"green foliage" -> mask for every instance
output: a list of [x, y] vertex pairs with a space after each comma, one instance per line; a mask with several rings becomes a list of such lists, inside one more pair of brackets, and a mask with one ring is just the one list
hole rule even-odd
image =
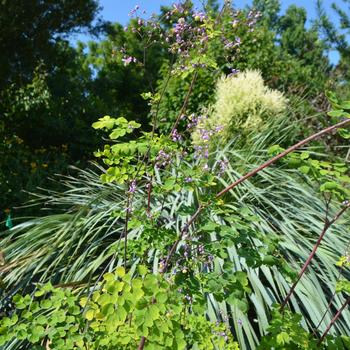
[[290, 311], [280, 312], [278, 304], [272, 311], [272, 320], [268, 329], [268, 333], [266, 337], [265, 336], [257, 349], [272, 349], [270, 348], [279, 349], [319, 349], [315, 340], [313, 340], [311, 336], [301, 325], [302, 316], [298, 314], [294, 314]]
[[257, 349], [266, 350], [273, 348], [277, 350], [311, 349], [334, 349], [345, 350], [349, 346], [350, 338], [344, 335], [337, 337], [327, 336], [327, 343], [318, 343], [316, 339], [313, 339], [312, 335], [301, 326], [302, 315], [293, 313], [289, 310], [283, 311], [280, 310], [280, 306], [276, 304], [272, 311], [272, 319], [268, 330], [268, 334], [262, 340]]
[[[210, 320], [232, 320], [236, 337], [242, 347], [254, 348], [262, 334], [256, 330], [255, 317], [266, 330], [270, 305], [287, 292], [296, 269], [308, 255], [322, 227], [319, 217], [324, 204], [317, 195], [317, 189], [300, 181], [298, 169], [289, 169], [283, 165], [272, 168], [233, 191], [217, 203], [217, 208], [207, 214], [196, 228], [195, 240], [184, 240], [175, 261], [180, 261], [176, 274], [177, 280], [188, 294], [203, 302], [202, 294], [204, 289], [215, 295], [215, 299], [229, 300], [230, 304], [210, 299], [213, 310], [210, 314]], [[115, 267], [119, 259], [123, 259], [123, 245], [120, 241], [123, 231], [125, 212], [125, 188], [111, 183], [100, 183], [98, 174], [80, 170], [79, 175], [61, 179], [68, 189], [63, 192], [42, 194], [40, 204], [54, 211], [67, 208], [67, 213], [37, 218], [14, 228], [0, 244], [5, 256], [2, 274], [7, 290], [16, 290], [19, 285], [28, 288], [28, 283], [34, 276], [42, 282], [49, 281], [54, 275], [56, 284], [89, 280], [89, 275], [97, 276], [106, 265]], [[184, 167], [178, 171], [193, 177], [194, 181], [190, 183], [183, 183], [183, 175], [175, 176], [163, 172], [164, 181], [153, 182], [151, 210], [152, 218], [145, 216], [144, 204], [147, 194], [142, 182], [138, 183], [134, 199], [132, 218], [129, 222], [128, 261], [141, 260], [159, 270], [159, 258], [176, 238], [177, 228], [196, 207], [198, 198], [194, 190], [197, 183], [201, 185], [203, 194], [213, 187], [205, 187], [206, 181], [201, 167], [197, 167], [196, 162], [187, 168], [184, 161], [179, 159], [173, 162]], [[296, 299], [293, 305], [305, 318], [310, 327], [315, 327], [328, 303], [339, 273], [333, 264], [342, 253], [347, 241], [347, 225], [339, 225], [326, 237], [319, 256], [322, 272], [310, 270], [301, 283], [301, 289], [296, 291]], [[228, 159], [230, 165], [220, 177], [216, 178], [214, 187], [220, 188], [261, 163], [262, 159], [257, 150], [263, 149], [279, 138], [282, 145], [291, 135], [296, 123], [290, 124], [290, 117], [275, 122], [283, 133], [276, 126], [267, 128], [264, 133], [250, 136], [254, 142], [244, 147], [232, 144], [214, 154], [212, 159]], [[344, 311], [344, 320], [339, 320], [333, 329], [347, 335], [348, 313]], [[193, 248], [186, 259], [184, 244], [191, 244]], [[199, 246], [204, 243], [204, 254], [199, 255]], [[207, 265], [211, 255], [216, 257], [213, 263]], [[330, 320], [330, 315], [325, 318], [323, 329]], [[201, 265], [210, 270], [203, 273]], [[336, 305], [342, 304], [337, 296]], [[167, 191], [163, 191], [167, 180]], [[251, 247], [259, 247], [258, 252]], [[238, 325], [242, 320], [244, 327]]]
[[[63, 36], [67, 36], [70, 33], [80, 31], [84, 29], [92, 29], [92, 21], [96, 18], [98, 11], [98, 2], [93, 0], [82, 2], [74, 0], [68, 4], [64, 1], [58, 0], [43, 3], [37, 0], [24, 1], [14, 1], [2, 1], [0, 5], [0, 24], [2, 36], [0, 43], [0, 48], [2, 53], [0, 61], [0, 88], [1, 90], [9, 84], [21, 81], [28, 83], [32, 76], [35, 69], [42, 60], [51, 67], [55, 67], [56, 59], [57, 47]], [[15, 41], [16, 45], [12, 45]]]
[[204, 312], [200, 307], [198, 312], [194, 306], [189, 305], [184, 296], [178, 292], [172, 281], [166, 280], [159, 275], [149, 274], [146, 267], [140, 265], [137, 270], [138, 274], [134, 276], [119, 265], [113, 273], [109, 272], [103, 275], [103, 282], [99, 283], [87, 296], [79, 296], [68, 289], [53, 288], [50, 283], [38, 288], [34, 300], [29, 296], [15, 295], [13, 299], [17, 311], [10, 317], [3, 318], [0, 322], [0, 345], [4, 345], [14, 339], [21, 341], [27, 341], [32, 344], [46, 344], [52, 349], [77, 349], [81, 348], [98, 349], [135, 349], [143, 336], [146, 338], [145, 349], [156, 349], [160, 347], [167, 349], [239, 349], [238, 344], [232, 341], [232, 337], [228, 335], [225, 325], [216, 325], [206, 320]]

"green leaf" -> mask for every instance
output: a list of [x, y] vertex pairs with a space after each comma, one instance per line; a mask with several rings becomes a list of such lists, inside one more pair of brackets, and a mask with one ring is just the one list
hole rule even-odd
[[340, 128], [339, 130], [338, 128], [338, 132], [341, 137], [345, 139], [350, 139], [350, 130], [344, 128]]
[[308, 166], [301, 166], [300, 168], [299, 166], [299, 171], [305, 174], [308, 174], [310, 170], [310, 167]]
[[126, 272], [125, 273], [125, 268], [121, 266], [118, 266], [115, 271], [118, 276], [118, 277], [123, 278]]
[[107, 273], [103, 275], [103, 279], [108, 282], [109, 281], [113, 281], [115, 279], [115, 275], [114, 274], [109, 272], [110, 273]]
[[138, 269], [139, 274], [142, 276], [146, 275], [148, 272], [148, 268], [146, 266], [142, 265], [138, 265], [137, 269]]
[[284, 345], [286, 343], [288, 344], [290, 341], [290, 337], [287, 332], [282, 332], [278, 334], [276, 338], [278, 344]]
[[159, 317], [159, 310], [157, 306], [155, 305], [151, 305], [149, 308], [149, 313], [153, 320], [157, 320]]
[[304, 160], [308, 159], [310, 155], [310, 153], [308, 152], [302, 152], [300, 156], [301, 159]]
[[110, 139], [114, 140], [119, 138], [123, 136], [127, 133], [126, 130], [121, 128], [116, 128], [118, 129], [113, 130], [113, 132], [109, 134]]
[[98, 119], [100, 120], [92, 124], [92, 127], [95, 129], [104, 129], [102, 128], [110, 129], [114, 127], [116, 121], [115, 119], [110, 117], [111, 116], [103, 116], [105, 117]]
[[111, 303], [103, 305], [101, 309], [101, 313], [105, 316], [107, 316], [113, 314], [115, 310], [114, 307], [113, 303]]
[[329, 112], [328, 113], [329, 116], [332, 117], [340, 117], [344, 116], [344, 110], [340, 109], [342, 110], [333, 110]]
[[102, 306], [104, 305], [112, 302], [112, 297], [110, 295], [106, 294], [102, 294], [97, 301], [98, 304]]
[[87, 310], [85, 314], [85, 318], [89, 321], [90, 321], [94, 318], [95, 312], [93, 309], [88, 309], [90, 310]]

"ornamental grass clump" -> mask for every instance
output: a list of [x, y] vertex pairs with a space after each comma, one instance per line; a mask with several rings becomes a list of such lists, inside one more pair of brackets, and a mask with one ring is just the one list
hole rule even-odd
[[[265, 84], [260, 72], [255, 70], [249, 70], [235, 74], [223, 77], [218, 81], [216, 89], [216, 101], [208, 118], [201, 121], [198, 125], [192, 136], [194, 145], [205, 143], [208, 141], [201, 136], [215, 130], [224, 140], [228, 140], [238, 131], [241, 133], [245, 131], [250, 131], [254, 129], [262, 129], [266, 123], [271, 118], [275, 118], [285, 110], [287, 104], [287, 100], [280, 91], [269, 89]], [[205, 134], [203, 130], [207, 130]]]

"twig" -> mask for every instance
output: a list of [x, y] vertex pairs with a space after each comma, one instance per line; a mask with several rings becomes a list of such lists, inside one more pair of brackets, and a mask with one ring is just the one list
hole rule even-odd
[[198, 73], [196, 70], [193, 76], [191, 83], [188, 91], [181, 109], [173, 126], [171, 131], [170, 135], [174, 132], [177, 127], [180, 120], [187, 107], [189, 100], [190, 97], [192, 93], [196, 79], [197, 79]]
[[282, 311], [290, 299], [298, 283], [308, 267], [316, 252], [323, 239], [324, 236], [328, 230], [341, 216], [349, 207], [350, 205], [347, 205], [341, 209], [334, 217], [332, 220], [326, 220], [322, 231], [308, 258], [304, 264], [298, 275], [297, 279], [293, 284], [289, 292], [283, 302], [280, 309]]
[[146, 339], [146, 337], [142, 336], [138, 347], [138, 350], [142, 350], [144, 347]]
[[151, 199], [152, 188], [152, 184], [153, 176], [151, 176], [149, 183], [148, 181], [148, 185], [147, 192], [148, 190], [147, 197], [147, 214], [150, 215]]
[[128, 223], [130, 215], [131, 208], [129, 207], [131, 206], [130, 201], [130, 197], [128, 194], [127, 203], [126, 212], [126, 216], [124, 230], [124, 266], [126, 269], [127, 259], [127, 245], [128, 227]]
[[326, 336], [331, 328], [340, 316], [342, 312], [345, 308], [350, 302], [350, 297], [348, 297], [348, 298], [344, 303], [340, 309], [338, 311], [327, 327], [325, 331], [321, 337], [318, 343], [318, 346], [320, 346]]
[[[314, 336], [316, 336], [316, 333], [318, 329], [322, 323], [328, 312], [329, 310], [330, 312], [330, 308], [334, 300], [337, 293], [334, 291], [331, 298], [323, 315], [321, 319], [314, 330], [313, 331]], [[340, 268], [338, 276], [336, 280], [337, 283], [339, 281], [342, 274], [342, 272], [344, 269], [343, 264]], [[350, 240], [345, 250], [344, 256], [345, 255], [348, 250], [350, 246]]]
[[249, 178], [253, 176], [262, 170], [276, 162], [278, 160], [309, 142], [314, 140], [321, 136], [322, 136], [345, 125], [350, 123], [350, 119], [346, 119], [334, 125], [324, 129], [319, 132], [314, 134], [292, 146], [287, 149], [271, 159], [260, 166], [254, 170], [248, 173], [217, 194], [216, 198], [220, 197], [227, 192], [242, 182]]

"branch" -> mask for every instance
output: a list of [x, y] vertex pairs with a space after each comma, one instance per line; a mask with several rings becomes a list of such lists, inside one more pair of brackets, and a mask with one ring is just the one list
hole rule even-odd
[[350, 204], [348, 204], [337, 213], [334, 218], [330, 221], [326, 220], [324, 227], [316, 243], [313, 248], [313, 249], [305, 263], [300, 271], [297, 279], [293, 284], [289, 292], [283, 302], [280, 309], [282, 311], [290, 299], [298, 283], [303, 275], [310, 264], [325, 234], [328, 230], [343, 214], [350, 206]]
[[260, 166], [239, 179], [235, 182], [230, 185], [216, 195], [216, 198], [220, 197], [227, 192], [242, 182], [249, 178], [253, 176], [262, 170], [276, 162], [278, 160], [284, 157], [288, 154], [292, 152], [306, 144], [318, 138], [319, 137], [329, 133], [332, 131], [342, 127], [350, 123], [350, 119], [346, 119], [334, 125], [324, 129], [319, 132], [314, 134], [292, 146], [287, 149], [271, 159]]
[[140, 350], [144, 349], [146, 338], [147, 337], [142, 336], [140, 342], [139, 347], [138, 345], [138, 350]]
[[325, 331], [320, 339], [318, 343], [318, 347], [321, 344], [331, 328], [340, 316], [342, 312], [345, 308], [350, 302], [350, 297], [348, 297], [348, 298], [344, 303], [340, 309], [338, 311], [327, 327]]

